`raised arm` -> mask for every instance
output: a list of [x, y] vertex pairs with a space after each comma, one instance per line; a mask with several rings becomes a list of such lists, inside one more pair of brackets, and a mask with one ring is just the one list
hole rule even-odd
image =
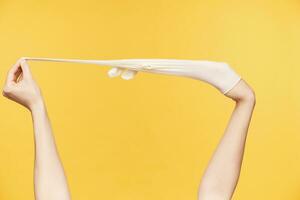
[[235, 190], [239, 177], [244, 151], [248, 128], [254, 107], [255, 103], [255, 97], [254, 93], [244, 80], [241, 80], [240, 76], [227, 64], [222, 62], [216, 62], [196, 60], [192, 61], [188, 60], [177, 60], [147, 59], [145, 60], [136, 60], [124, 61], [123, 65], [126, 66], [127, 62], [131, 65], [142, 67], [135, 69], [129, 67], [127, 71], [122, 68], [113, 68], [108, 72], [111, 77], [121, 76], [126, 79], [130, 79], [134, 77], [137, 71], [151, 72], [154, 73], [182, 76], [200, 80], [206, 82], [220, 90], [224, 94], [234, 100], [236, 104], [230, 120], [223, 136], [211, 160], [203, 177], [199, 192], [199, 200], [227, 200], [231, 199]]
[[255, 95], [251, 88], [242, 80], [231, 90], [226, 95], [234, 100], [236, 104], [222, 139], [216, 149], [206, 170], [201, 183], [199, 191], [199, 200], [230, 200], [232, 197], [239, 179], [240, 171], [241, 169], [247, 133], [252, 114], [255, 104]]
[[33, 79], [28, 65], [24, 60], [20, 60], [9, 70], [7, 78], [3, 91], [3, 95], [8, 98], [24, 106], [30, 110], [32, 117], [34, 130], [35, 148], [34, 182], [35, 196], [37, 200], [67, 200], [71, 199], [66, 178], [62, 164], [59, 157], [47, 112], [39, 87]]
[[248, 128], [254, 107], [255, 103], [255, 96], [253, 91], [227, 63], [196, 60], [185, 60], [146, 59], [142, 60], [137, 60], [123, 61], [124, 67], [129, 62], [128, 66], [140, 66], [136, 69], [129, 67], [127, 71], [122, 68], [114, 68], [109, 71], [110, 77], [115, 77], [120, 75], [125, 79], [130, 79], [134, 77], [137, 71], [151, 72], [154, 73], [182, 76], [200, 80], [206, 82], [215, 87], [224, 94], [234, 100], [236, 104], [230, 120], [223, 136], [211, 160], [203, 177], [199, 192], [199, 200], [227, 200], [231, 199], [235, 190], [239, 177], [244, 151]]

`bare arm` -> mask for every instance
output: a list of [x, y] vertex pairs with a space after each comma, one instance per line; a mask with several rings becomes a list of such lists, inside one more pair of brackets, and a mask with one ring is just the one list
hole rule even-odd
[[52, 133], [51, 126], [47, 114], [46, 107], [42, 104], [32, 109], [32, 116], [34, 129], [35, 141], [35, 171], [34, 169], [35, 190], [36, 200], [69, 200], [70, 196], [68, 188], [67, 181], [61, 161], [58, 154], [55, 142], [55, 139]]
[[35, 196], [37, 200], [69, 200], [70, 196], [67, 181], [62, 164], [59, 157], [56, 146], [54, 136], [53, 136], [50, 122], [48, 118], [46, 108], [40, 91], [37, 85], [33, 79], [28, 65], [25, 61], [19, 60], [12, 68], [9, 72], [5, 86], [3, 91], [3, 95], [12, 100], [26, 107], [31, 111], [33, 121], [35, 144], [35, 157], [34, 178]]
[[202, 182], [200, 186], [199, 195], [199, 200], [229, 200], [233, 195], [236, 186], [238, 182], [244, 151], [248, 128], [254, 107], [255, 103], [255, 95], [251, 89], [227, 63], [196, 60], [193, 61], [187, 60], [157, 59], [146, 60], [131, 60], [129, 65], [138, 66], [143, 66], [136, 69], [132, 68], [127, 71], [121, 68], [114, 68], [109, 71], [110, 77], [115, 77], [120, 75], [125, 79], [130, 79], [134, 77], [137, 71], [153, 72], [154, 73], [182, 76], [191, 78], [206, 82], [219, 89], [222, 93], [231, 98], [236, 102], [236, 104], [230, 120], [223, 136], [212, 158], [204, 175]]
[[230, 91], [226, 95], [234, 100], [236, 104], [226, 129], [224, 134], [206, 170], [201, 183], [199, 191], [199, 200], [230, 200], [232, 197], [236, 187], [239, 178], [247, 135], [248, 129], [255, 103], [255, 97], [254, 93], [248, 85], [242, 80]]

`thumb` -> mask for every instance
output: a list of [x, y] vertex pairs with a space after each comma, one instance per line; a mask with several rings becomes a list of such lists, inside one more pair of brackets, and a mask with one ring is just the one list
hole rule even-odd
[[29, 66], [25, 59], [21, 59], [20, 62], [21, 68], [23, 73], [23, 77], [26, 79], [30, 79], [32, 78], [32, 74]]

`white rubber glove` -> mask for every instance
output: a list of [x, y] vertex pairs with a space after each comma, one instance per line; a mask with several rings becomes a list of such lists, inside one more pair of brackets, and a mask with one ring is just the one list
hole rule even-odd
[[139, 71], [152, 73], [181, 76], [200, 80], [208, 83], [219, 89], [224, 95], [229, 91], [240, 81], [241, 77], [231, 69], [229, 65], [225, 63], [221, 62], [190, 60], [162, 59], [133, 59], [111, 60], [87, 60], [65, 59], [39, 58], [33, 58], [25, 57], [22, 59], [29, 60], [41, 61], [64, 62], [82, 63], [89, 64], [93, 64], [114, 67], [107, 72], [110, 77], [116, 77], [121, 75], [122, 78], [128, 80], [133, 78]]
[[163, 74], [181, 76], [187, 77], [200, 80], [208, 83], [219, 89], [222, 93], [226, 93], [230, 90], [238, 83], [241, 78], [230, 68], [228, 64], [220, 62], [205, 61], [187, 60], [163, 59], [130, 59], [126, 60], [122, 60], [121, 64], [127, 65], [129, 64], [133, 66], [139, 66], [135, 71], [130, 68], [124, 69], [125, 68], [115, 67], [108, 71], [108, 75], [111, 77], [116, 77], [121, 75], [122, 78], [128, 80], [134, 78], [134, 77], [138, 71], [150, 72], [151, 73]]

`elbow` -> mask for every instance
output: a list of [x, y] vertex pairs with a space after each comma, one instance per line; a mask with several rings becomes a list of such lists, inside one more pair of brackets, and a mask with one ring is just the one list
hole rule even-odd
[[254, 90], [243, 80], [241, 80], [233, 89], [229, 91], [226, 95], [227, 96], [233, 99], [237, 103], [241, 103], [250, 105], [253, 107], [255, 106], [256, 102], [256, 95]]
[[241, 99], [239, 100], [250, 103], [251, 105], [252, 103], [254, 107], [256, 103], [256, 95], [254, 90], [249, 86], [248, 86], [247, 90], [246, 88]]

